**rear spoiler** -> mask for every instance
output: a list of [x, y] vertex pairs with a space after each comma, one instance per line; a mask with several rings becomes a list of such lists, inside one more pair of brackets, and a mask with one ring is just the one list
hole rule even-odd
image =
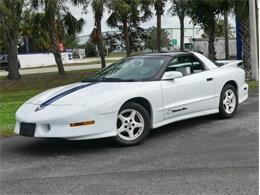
[[241, 60], [218, 60], [217, 63], [218, 63], [220, 67], [242, 67], [243, 65]]

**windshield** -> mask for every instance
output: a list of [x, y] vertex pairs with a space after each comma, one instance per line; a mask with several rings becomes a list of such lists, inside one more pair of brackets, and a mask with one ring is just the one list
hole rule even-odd
[[171, 57], [165, 56], [139, 56], [141, 57], [136, 57], [128, 58], [121, 60], [109, 66], [100, 72], [99, 72], [91, 78], [83, 80], [83, 82], [96, 81], [100, 82], [101, 81], [141, 81], [150, 80], [156, 76], [160, 71], [163, 65], [169, 61]]

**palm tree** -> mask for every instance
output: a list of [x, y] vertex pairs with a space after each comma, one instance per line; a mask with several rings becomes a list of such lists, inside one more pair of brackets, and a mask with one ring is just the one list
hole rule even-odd
[[229, 57], [229, 32], [228, 17], [228, 10], [224, 10], [224, 23], [225, 39], [225, 58], [228, 59], [229, 59], [230, 55]]
[[242, 44], [242, 57], [244, 68], [245, 66], [246, 76], [248, 76], [248, 78], [251, 74], [251, 69], [250, 50], [250, 36], [249, 13], [249, 4], [248, 0], [241, 0], [239, 1], [233, 0], [234, 9], [236, 16], [240, 22], [240, 26], [241, 34], [238, 36], [241, 36]]
[[1, 0], [0, 3], [0, 36], [4, 44], [3, 44], [8, 55], [8, 60], [9, 72], [7, 78], [11, 80], [16, 80], [20, 79], [21, 75], [20, 76], [19, 71], [17, 53], [17, 45], [19, 32], [19, 28], [24, 2], [23, 0]]
[[186, 0], [171, 0], [171, 4], [172, 4], [169, 10], [169, 12], [173, 15], [177, 15], [179, 19], [180, 25], [180, 51], [183, 51], [184, 49], [184, 19], [187, 14], [188, 8], [188, 1]]
[[46, 0], [45, 3], [45, 10], [44, 8], [45, 13], [46, 23], [48, 23], [48, 26], [47, 24], [46, 29], [48, 29], [51, 41], [51, 48], [50, 48], [54, 56], [56, 64], [57, 64], [59, 74], [64, 76], [65, 72], [63, 64], [60, 53], [57, 46], [57, 35], [58, 27], [59, 27], [56, 20], [55, 21], [56, 15], [56, 14], [58, 11], [58, 0], [48, 1]]
[[49, 36], [50, 43], [50, 47], [48, 49], [53, 53], [58, 69], [58, 71], [60, 75], [64, 75], [65, 73], [63, 63], [61, 58], [61, 54], [59, 50], [58, 45], [62, 40], [64, 36], [66, 33], [70, 35], [75, 35], [76, 33], [81, 31], [84, 24], [84, 20], [82, 18], [78, 20], [70, 13], [68, 7], [64, 6], [67, 1], [57, 0], [32, 0], [32, 5], [35, 9], [39, 9], [40, 5], [44, 6], [44, 19], [43, 30], [47, 32]]
[[220, 10], [220, 13], [224, 15], [224, 28], [225, 34], [224, 32], [225, 40], [225, 58], [228, 59], [229, 59], [229, 32], [228, 17], [228, 13], [232, 7], [232, 0], [209, 0], [209, 3], [211, 7], [216, 8]]
[[108, 2], [108, 7], [110, 10], [110, 12], [112, 12], [107, 20], [107, 24], [112, 27], [117, 27], [119, 26], [118, 23], [121, 22], [123, 26], [123, 33], [125, 42], [126, 54], [128, 56], [130, 56], [130, 49], [129, 36], [129, 32], [128, 27], [129, 17], [131, 13], [131, 2], [130, 2], [126, 0], [110, 0], [112, 1]]
[[107, 0], [92, 0], [91, 6], [94, 13], [95, 22], [96, 28], [97, 37], [97, 41], [99, 53], [101, 60], [101, 64], [103, 69], [106, 66], [105, 59], [104, 47], [103, 42], [102, 32], [101, 21], [103, 16], [104, 10], [104, 5], [106, 1]]
[[141, 22], [139, 21], [145, 21], [149, 18], [150, 18], [152, 13], [150, 9], [149, 10], [150, 1], [148, 0], [130, 0], [132, 1], [126, 0], [111, 0], [107, 2], [107, 6], [109, 10], [111, 13], [108, 19], [107, 20], [107, 24], [112, 27], [115, 27], [122, 28], [122, 29], [125, 42], [126, 53], [129, 57], [131, 53], [129, 37], [129, 24], [133, 24], [131, 25], [136, 26]]
[[95, 37], [95, 40], [93, 40], [97, 43], [98, 47], [99, 55], [101, 59], [101, 64], [103, 69], [106, 66], [105, 59], [104, 47], [102, 33], [102, 28], [101, 23], [103, 16], [105, 6], [107, 2], [107, 0], [74, 0], [72, 1], [74, 5], [83, 5], [83, 9], [86, 13], [87, 11], [88, 6], [91, 2], [91, 7], [94, 14], [95, 22], [95, 26], [92, 32], [93, 37]]
[[160, 52], [161, 50], [161, 16], [163, 15], [164, 11], [165, 4], [166, 0], [154, 0], [154, 7], [156, 12], [157, 22], [157, 41], [156, 43], [157, 47], [157, 51]]
[[206, 33], [208, 36], [208, 57], [212, 59], [216, 59], [215, 44], [214, 46], [216, 35], [216, 27], [217, 21], [216, 17], [219, 13], [220, 15], [220, 10], [216, 5], [216, 7], [212, 5], [210, 1], [200, 0], [189, 0], [189, 7], [188, 14], [191, 18], [194, 25], [199, 24]]
[[235, 13], [237, 18], [240, 22], [240, 28], [241, 32], [239, 35], [237, 31], [237, 36], [240, 36], [242, 41], [242, 57], [244, 68], [245, 66], [246, 75], [249, 76], [251, 72], [250, 52], [250, 31], [247, 29], [250, 29], [249, 24], [249, 1], [247, 0], [228, 0], [230, 1], [224, 0], [210, 0], [209, 2], [213, 7], [220, 6], [223, 11], [227, 11], [233, 9]]

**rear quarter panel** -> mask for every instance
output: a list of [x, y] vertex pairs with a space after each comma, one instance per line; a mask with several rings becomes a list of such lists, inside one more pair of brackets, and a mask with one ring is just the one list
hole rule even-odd
[[230, 81], [234, 81], [236, 83], [238, 92], [238, 97], [240, 97], [240, 94], [239, 94], [245, 83], [245, 73], [243, 69], [236, 67], [221, 67], [213, 70], [213, 73], [216, 84], [216, 89], [215, 91], [218, 98], [216, 103], [217, 103], [216, 107], [217, 106], [219, 105], [219, 101], [221, 92], [226, 83]]

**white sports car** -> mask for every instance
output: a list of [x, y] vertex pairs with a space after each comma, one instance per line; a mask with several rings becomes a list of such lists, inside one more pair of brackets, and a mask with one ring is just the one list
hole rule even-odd
[[63, 138], [71, 140], [78, 140], [109, 137], [113, 137], [119, 143], [125, 145], [133, 145], [141, 142], [148, 135], [150, 130], [177, 121], [209, 114], [217, 113], [224, 118], [232, 117], [236, 112], [238, 104], [246, 100], [248, 96], [248, 86], [245, 82], [245, 71], [237, 66], [238, 62], [231, 63], [224, 65], [220, 65], [210, 60], [201, 54], [193, 52], [174, 52], [172, 53], [161, 53], [147, 54], [123, 59], [113, 64], [102, 70], [92, 77], [81, 82], [76, 83], [48, 90], [30, 99], [19, 108], [16, 113], [16, 120], [15, 133], [24, 136], [48, 138]]

